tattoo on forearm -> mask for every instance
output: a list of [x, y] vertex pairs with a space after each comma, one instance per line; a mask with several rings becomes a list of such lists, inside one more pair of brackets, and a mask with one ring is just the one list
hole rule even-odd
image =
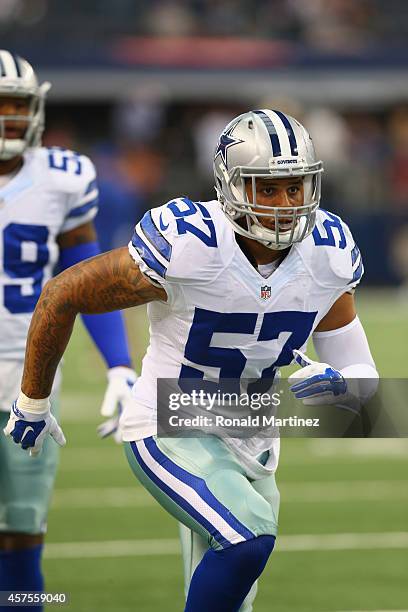
[[33, 398], [42, 398], [50, 394], [56, 369], [71, 335], [77, 313], [97, 314], [139, 305], [157, 299], [166, 300], [164, 289], [155, 287], [147, 281], [131, 258], [126, 248], [120, 248], [80, 263], [68, 269], [50, 281], [44, 288], [33, 315], [28, 336], [22, 387], [23, 393]]

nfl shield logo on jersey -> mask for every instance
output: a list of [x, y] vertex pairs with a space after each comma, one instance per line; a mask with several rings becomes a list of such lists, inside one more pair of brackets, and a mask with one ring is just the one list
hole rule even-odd
[[271, 296], [271, 287], [266, 285], [265, 286], [261, 286], [261, 298], [265, 300], [270, 298]]

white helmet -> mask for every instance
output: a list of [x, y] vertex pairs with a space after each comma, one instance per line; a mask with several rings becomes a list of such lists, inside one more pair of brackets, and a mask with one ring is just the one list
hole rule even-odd
[[[238, 234], [254, 239], [274, 250], [280, 250], [302, 240], [311, 233], [315, 225], [316, 213], [320, 203], [322, 162], [317, 160], [312, 140], [306, 129], [295, 119], [279, 111], [264, 109], [244, 113], [230, 122], [221, 134], [215, 153], [214, 162], [215, 186], [222, 209]], [[290, 207], [277, 207], [261, 206], [256, 203], [256, 181], [257, 177], [270, 178], [303, 177], [304, 199], [303, 205]], [[253, 202], [249, 202], [245, 186], [248, 179], [252, 180]], [[273, 219], [273, 229], [262, 226], [261, 219]], [[291, 224], [288, 229], [288, 218]]]
[[[22, 115], [0, 115], [0, 160], [6, 160], [22, 154], [27, 147], [38, 146], [41, 142], [41, 138], [44, 127], [44, 112], [45, 96], [51, 86], [47, 81], [39, 85], [36, 75], [31, 65], [24, 59], [5, 50], [0, 50], [0, 96], [29, 98], [30, 103], [28, 116]], [[27, 122], [27, 128], [23, 137], [18, 139], [5, 139], [5, 124], [6, 120]]]

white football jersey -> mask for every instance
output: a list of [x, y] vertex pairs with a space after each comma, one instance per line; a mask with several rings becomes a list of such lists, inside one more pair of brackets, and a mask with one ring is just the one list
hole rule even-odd
[[[357, 285], [363, 273], [361, 256], [348, 228], [339, 217], [323, 210], [318, 210], [316, 228], [305, 240], [292, 246], [287, 256], [266, 279], [251, 264], [237, 244], [233, 227], [221, 210], [217, 201], [195, 203], [184, 197], [147, 212], [136, 228], [128, 249], [142, 272], [164, 288], [168, 296], [168, 302], [157, 301], [148, 304], [150, 327], [150, 343], [143, 361], [142, 373], [135, 386], [134, 393], [138, 409], [126, 408], [122, 421], [125, 441], [129, 441], [153, 435], [156, 431], [157, 378], [252, 378], [270, 377], [275, 369], [292, 363], [292, 349], [302, 349], [318, 324], [339, 297]], [[267, 469], [276, 470], [280, 440], [242, 439], [232, 441], [234, 449], [245, 463], [254, 465], [254, 458], [268, 448], [270, 453]]]
[[59, 250], [56, 241], [58, 235], [73, 229], [93, 219], [97, 211], [98, 192], [96, 182], [95, 168], [89, 158], [70, 151], [58, 148], [34, 148], [26, 151], [22, 168], [0, 191], [0, 361], [20, 360], [24, 358], [26, 339], [32, 314], [43, 287], [52, 275], [59, 256]]

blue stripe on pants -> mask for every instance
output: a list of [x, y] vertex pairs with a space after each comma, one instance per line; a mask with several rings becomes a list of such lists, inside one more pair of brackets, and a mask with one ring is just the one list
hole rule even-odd
[[179, 466], [168, 458], [159, 448], [153, 438], [149, 438], [145, 440], [145, 445], [154, 459], [161, 463], [166, 459], [168, 459], [171, 470], [166, 467], [169, 472], [181, 481], [193, 488], [208, 505], [218, 514], [237, 532], [245, 539], [252, 539], [255, 535], [241, 523], [210, 491], [204, 479], [194, 475]]
[[[213, 509], [218, 515], [222, 517], [227, 524], [244, 538], [249, 539], [254, 538], [254, 534], [241, 523], [232, 514], [211, 492], [206, 485], [205, 480], [185, 470], [176, 464], [159, 449], [153, 438], [148, 438], [143, 441], [145, 447], [152, 459], [174, 477], [194, 490], [205, 503]], [[183, 510], [188, 514], [197, 522], [223, 547], [228, 547], [233, 543], [219, 532], [213, 524], [194, 507], [155, 474], [146, 464], [140, 454], [135, 442], [129, 444], [140, 466], [149, 478], [151, 480]]]

